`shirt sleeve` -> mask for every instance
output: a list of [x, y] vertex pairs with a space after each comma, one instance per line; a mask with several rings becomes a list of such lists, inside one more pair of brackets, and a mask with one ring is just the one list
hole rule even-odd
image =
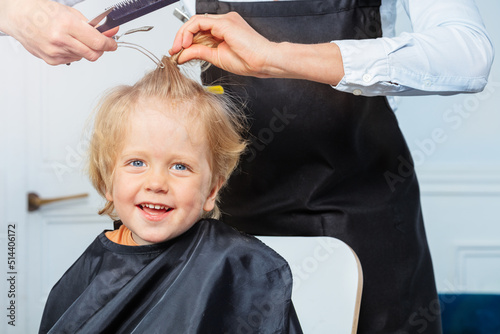
[[482, 91], [485, 87], [494, 56], [493, 46], [485, 28], [478, 10], [473, 0], [400, 0], [411, 21], [413, 32], [405, 32], [396, 37], [383, 37], [375, 39], [332, 41], [340, 47], [344, 66], [345, 75], [339, 84], [333, 87], [338, 90], [366, 96], [387, 95], [410, 95], [447, 94]]
[[83, 0], [53, 0], [51, 1], [55, 1], [62, 4], [69, 6], [73, 6], [78, 3], [85, 1]]

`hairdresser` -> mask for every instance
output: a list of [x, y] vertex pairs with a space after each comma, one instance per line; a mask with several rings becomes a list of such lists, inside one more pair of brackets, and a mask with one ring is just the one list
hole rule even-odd
[[[46, 0], [0, 0], [0, 35], [5, 34], [12, 36], [22, 44], [33, 55], [42, 59], [49, 64], [54, 65], [70, 63], [84, 58], [90, 61], [95, 61], [106, 51], [116, 50], [117, 46], [115, 41], [111, 38], [119, 29], [114, 29], [102, 34], [87, 24], [88, 19], [77, 10], [54, 1]], [[80, 2], [79, 0], [61, 0], [60, 2], [70, 5]]]
[[[185, 9], [196, 8], [197, 14], [181, 27], [176, 36], [171, 53], [184, 49], [179, 62], [200, 58], [214, 64], [202, 77], [207, 84], [220, 79], [228, 93], [243, 98], [247, 103], [247, 112], [251, 120], [251, 145], [247, 155], [242, 158], [240, 172], [231, 178], [221, 203], [225, 222], [249, 233], [277, 235], [326, 235], [341, 239], [355, 250], [363, 267], [364, 283], [358, 333], [441, 333], [440, 316], [432, 265], [420, 208], [419, 189], [410, 154], [392, 109], [393, 101], [385, 96], [400, 95], [448, 94], [463, 92], [479, 92], [485, 87], [493, 56], [493, 50], [474, 0], [399, 0], [411, 20], [414, 32], [394, 37], [394, 22], [396, 14], [396, 0], [336, 0], [314, 1], [228, 2], [201, 0], [194, 5], [185, 4]], [[222, 42], [216, 50], [191, 44], [192, 36], [199, 31], [209, 31]]]

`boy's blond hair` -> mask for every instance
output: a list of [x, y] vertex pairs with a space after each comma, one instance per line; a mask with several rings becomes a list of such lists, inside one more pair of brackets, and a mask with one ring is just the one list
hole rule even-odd
[[[227, 96], [221, 95], [216, 95], [206, 91], [200, 84], [182, 74], [172, 58], [165, 56], [162, 60], [164, 68], [159, 67], [147, 74], [133, 86], [119, 86], [112, 90], [104, 96], [96, 111], [93, 130], [90, 142], [89, 153], [88, 171], [91, 182], [98, 192], [104, 197], [107, 192], [112, 192], [113, 186], [112, 182], [117, 155], [121, 149], [122, 142], [127, 128], [129, 115], [134, 110], [140, 111], [140, 102], [153, 100], [165, 105], [165, 110], [172, 110], [193, 122], [193, 130], [200, 127], [206, 136], [210, 152], [210, 163], [212, 174], [212, 187], [220, 183], [224, 184], [237, 165], [240, 156], [246, 146], [243, 136], [246, 127], [245, 119], [241, 111], [234, 106]], [[98, 214], [107, 214], [113, 219], [117, 219], [113, 202], [108, 201]], [[203, 217], [218, 218], [220, 214], [216, 201], [215, 209], [207, 213]]]

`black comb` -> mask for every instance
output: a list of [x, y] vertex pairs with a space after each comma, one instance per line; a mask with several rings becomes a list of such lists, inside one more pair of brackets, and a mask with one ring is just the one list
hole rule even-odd
[[179, 0], [125, 0], [114, 5], [115, 8], [108, 14], [104, 23], [97, 28], [98, 31], [103, 32], [142, 16], [164, 7], [178, 1]]

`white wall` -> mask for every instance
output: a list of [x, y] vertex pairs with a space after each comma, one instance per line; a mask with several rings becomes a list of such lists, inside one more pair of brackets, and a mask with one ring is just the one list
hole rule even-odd
[[[434, 264], [438, 289], [441, 292], [489, 292], [500, 293], [500, 217], [498, 213], [500, 201], [500, 64], [496, 60], [491, 73], [489, 83], [482, 93], [472, 95], [462, 94], [449, 97], [436, 96], [430, 97], [404, 97], [400, 99], [399, 109], [396, 113], [403, 131], [414, 157], [421, 186], [424, 219]], [[500, 2], [493, 0], [476, 0], [486, 25], [497, 51], [500, 45], [500, 29], [498, 25], [498, 13], [500, 13]], [[407, 20], [401, 20], [398, 30], [409, 30]], [[400, 16], [406, 15], [401, 11]], [[436, 137], [433, 133], [440, 133]]]

